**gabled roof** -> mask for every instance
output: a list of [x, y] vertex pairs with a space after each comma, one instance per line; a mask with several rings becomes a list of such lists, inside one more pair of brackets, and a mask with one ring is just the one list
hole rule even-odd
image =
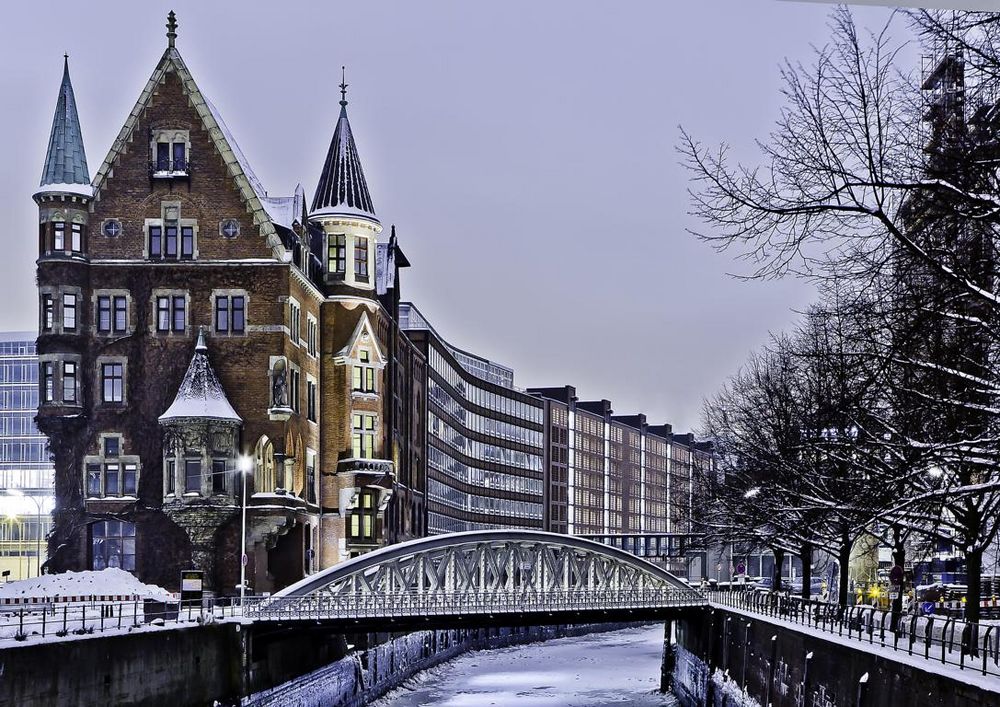
[[78, 114], [68, 68], [68, 55], [64, 59], [64, 70], [51, 129], [49, 142], [40, 182], [39, 192], [53, 191], [79, 193], [89, 197], [92, 193], [89, 174]]
[[94, 178], [93, 187], [95, 197], [99, 198], [101, 190], [110, 176], [116, 161], [129, 142], [141, 116], [151, 103], [154, 93], [169, 72], [175, 72], [180, 80], [191, 104], [201, 119], [212, 141], [219, 152], [253, 220], [276, 256], [280, 259], [284, 249], [262, 200], [267, 197], [262, 185], [218, 112], [199, 89], [184, 61], [171, 40], [115, 140], [108, 154]]
[[[346, 111], [347, 102], [345, 97], [340, 101], [341, 109], [339, 118], [314, 197], [310, 216], [338, 215], [359, 216], [378, 222], [366, 182]], [[342, 84], [342, 94], [346, 88], [346, 84]]]
[[224, 390], [209, 361], [203, 331], [199, 331], [199, 335], [191, 362], [173, 402], [159, 418], [160, 423], [184, 420], [222, 420], [241, 423], [242, 419], [236, 412], [228, 400]]

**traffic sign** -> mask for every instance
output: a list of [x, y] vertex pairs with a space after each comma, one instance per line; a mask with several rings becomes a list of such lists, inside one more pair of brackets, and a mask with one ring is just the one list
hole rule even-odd
[[737, 564], [736, 571], [737, 575], [742, 575], [746, 573], [746, 568], [745, 563], [741, 561]]

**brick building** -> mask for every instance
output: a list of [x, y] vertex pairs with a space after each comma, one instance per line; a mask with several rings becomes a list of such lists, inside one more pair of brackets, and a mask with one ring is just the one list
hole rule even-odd
[[120, 566], [151, 582], [176, 588], [182, 568], [204, 569], [209, 588], [231, 593], [239, 580], [242, 490], [246, 480], [248, 581], [255, 591], [273, 591], [309, 573], [389, 541], [422, 534], [423, 429], [408, 427], [411, 409], [422, 411], [422, 357], [395, 326], [399, 268], [408, 265], [394, 238], [383, 238], [347, 116], [346, 84], [342, 86], [339, 116], [311, 208], [300, 185], [286, 198], [266, 193], [213, 103], [202, 93], [176, 47], [176, 22], [170, 13], [166, 49], [95, 176], [90, 178], [67, 62], [62, 79], [40, 186], [34, 197], [39, 209], [39, 428], [48, 435], [54, 459], [56, 504], [48, 567], [55, 571]]

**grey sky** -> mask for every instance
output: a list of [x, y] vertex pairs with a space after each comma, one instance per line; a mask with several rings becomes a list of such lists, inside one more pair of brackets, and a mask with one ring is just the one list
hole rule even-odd
[[[387, 228], [393, 222], [413, 268], [404, 274], [403, 291], [453, 344], [515, 367], [518, 386], [574, 384], [582, 398], [611, 398], [616, 413], [646, 412], [651, 421], [686, 429], [696, 424], [701, 402], [774, 330], [787, 326], [812, 295], [809, 286], [797, 281], [746, 283], [726, 277], [738, 265], [687, 235], [687, 178], [674, 153], [679, 123], [707, 141], [731, 140], [739, 154], [752, 156], [752, 138], [765, 136], [778, 111], [778, 65], [783, 57], [809, 59], [809, 43], [824, 43], [829, 5], [758, 0], [498, 2], [199, 2], [173, 1], [179, 23], [178, 46], [200, 86], [216, 104], [270, 194], [289, 194], [300, 180], [311, 195], [336, 121], [340, 64], [347, 64], [351, 120], [377, 212]], [[30, 196], [38, 183], [65, 50], [68, 54], [92, 177], [165, 46], [165, 3], [107, 0], [93, 3], [16, 3], [6, 8], [0, 45], [0, 130], [6, 137], [6, 166], [0, 173], [0, 210], [7, 218], [5, 258], [0, 259], [0, 329], [35, 328], [36, 212]], [[862, 7], [856, 15], [877, 24], [888, 12]]]

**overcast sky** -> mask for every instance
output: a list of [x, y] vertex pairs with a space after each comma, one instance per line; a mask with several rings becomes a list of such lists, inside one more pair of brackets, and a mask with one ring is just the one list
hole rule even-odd
[[[271, 195], [286, 195], [301, 181], [310, 198], [336, 121], [340, 65], [347, 64], [351, 121], [377, 213], [387, 229], [393, 222], [413, 267], [404, 274], [403, 290], [450, 343], [514, 367], [518, 386], [575, 385], [582, 399], [609, 398], [617, 414], [645, 412], [652, 423], [671, 422], [677, 431], [696, 426], [702, 397], [712, 393], [771, 332], [788, 326], [813, 295], [801, 281], [746, 283], [726, 275], [740, 266], [687, 235], [687, 174], [677, 165], [678, 124], [709, 142], [730, 141], [740, 156], [753, 156], [753, 139], [766, 136], [780, 106], [778, 66], [784, 57], [809, 60], [810, 45], [826, 41], [829, 4], [767, 0], [709, 0], [630, 2], [547, 1], [455, 2], [224, 2], [104, 0], [92, 3], [15, 3], [6, 7], [0, 35], [0, 129], [5, 137], [5, 165], [0, 174], [0, 213], [5, 214], [5, 255], [0, 260], [0, 329], [35, 329], [37, 308], [34, 280], [37, 211], [30, 196], [37, 187], [61, 73], [63, 51], [68, 52], [92, 178], [165, 47], [165, 13], [171, 6], [179, 15], [178, 46], [200, 87], [215, 103]], [[859, 8], [856, 16], [875, 26], [888, 17], [885, 9]]]

